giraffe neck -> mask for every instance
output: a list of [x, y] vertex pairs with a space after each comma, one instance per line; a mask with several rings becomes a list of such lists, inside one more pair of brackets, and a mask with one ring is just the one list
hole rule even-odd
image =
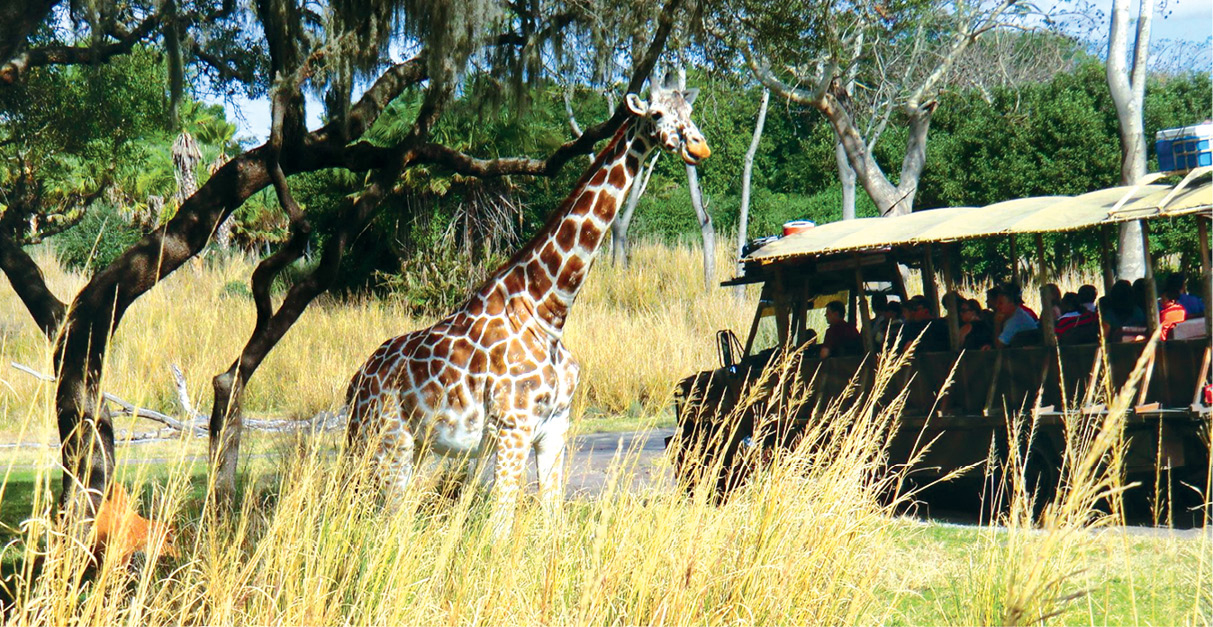
[[544, 226], [495, 276], [480, 293], [487, 300], [500, 283], [512, 299], [523, 304], [550, 334], [559, 336], [573, 303], [641, 164], [654, 146], [638, 130], [637, 118], [631, 118], [615, 135], [580, 179], [572, 192], [552, 215]]

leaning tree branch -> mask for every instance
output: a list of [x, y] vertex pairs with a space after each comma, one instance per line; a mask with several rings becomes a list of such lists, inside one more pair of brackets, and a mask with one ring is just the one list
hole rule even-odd
[[153, 33], [163, 18], [162, 12], [157, 11], [147, 16], [134, 28], [128, 31], [120, 27], [111, 28], [105, 34], [116, 41], [101, 45], [78, 46], [60, 45], [45, 46], [29, 49], [7, 60], [0, 68], [0, 83], [15, 83], [21, 76], [29, 68], [50, 65], [66, 65], [100, 63], [113, 57], [129, 53], [137, 44]]
[[10, 283], [27, 309], [31, 314], [43, 335], [52, 341], [66, 317], [66, 305], [51, 292], [39, 267], [22, 246], [11, 238], [8, 233], [0, 231], [0, 268], [8, 278]]
[[[4, 64], [0, 68], [6, 67], [9, 61], [15, 57], [25, 45], [28, 38], [51, 13], [58, 0], [6, 0], [0, 4], [0, 63]], [[0, 73], [0, 82], [12, 82], [16, 77]]]
[[[621, 126], [627, 115], [625, 104], [621, 103], [609, 119], [587, 128], [574, 139], [561, 145], [546, 158], [510, 157], [483, 159], [471, 156], [441, 144], [427, 142], [409, 150], [415, 151], [415, 162], [439, 165], [459, 174], [480, 177], [496, 177], [510, 175], [554, 176], [569, 161], [576, 156], [592, 153], [596, 143], [612, 135]], [[669, 0], [658, 18], [658, 27], [654, 37], [637, 67], [626, 89], [628, 93], [639, 92], [656, 64], [672, 29], [674, 14], [683, 0]], [[378, 152], [374, 147], [359, 146], [368, 153]]]

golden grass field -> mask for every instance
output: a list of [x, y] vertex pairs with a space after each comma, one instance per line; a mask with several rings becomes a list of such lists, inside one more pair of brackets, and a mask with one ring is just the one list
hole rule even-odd
[[[577, 409], [591, 408], [591, 415], [649, 415], [668, 408], [674, 383], [681, 377], [715, 364], [714, 331], [721, 328], [745, 329], [752, 315], [753, 299], [739, 304], [727, 290], [702, 288], [701, 250], [644, 243], [637, 246], [628, 270], [617, 269], [604, 259], [595, 265], [566, 328], [565, 341], [583, 367]], [[240, 256], [224, 259], [215, 256], [180, 268], [129, 308], [108, 352], [104, 389], [136, 404], [165, 412], [178, 411], [170, 365], [177, 364], [185, 374], [195, 406], [210, 407], [211, 378], [229, 366], [250, 334], [255, 314], [251, 299], [227, 287], [231, 282], [247, 282], [256, 261]], [[249, 414], [299, 418], [342, 405], [349, 378], [376, 347], [386, 339], [429, 324], [433, 320], [413, 319], [392, 299], [343, 301], [324, 296], [311, 306], [258, 370], [245, 394], [245, 406]], [[48, 373], [52, 370], [49, 346], [7, 282], [0, 276], [0, 434], [10, 435], [30, 410], [43, 415], [50, 387], [8, 366], [12, 360]], [[61, 269], [48, 249], [34, 252], [54, 293], [67, 300], [87, 279]], [[723, 244], [716, 268], [723, 281], [735, 269]], [[52, 423], [39, 423], [34, 429], [50, 428]]]
[[[889, 360], [871, 391], [852, 404], [830, 407], [798, 449], [781, 455], [725, 505], [712, 505], [704, 488], [688, 499], [681, 491], [624, 489], [636, 458], [618, 460], [608, 487], [598, 498], [571, 501], [551, 515], [527, 498], [505, 538], [491, 533], [486, 495], [477, 489], [444, 498], [430, 474], [415, 483], [400, 509], [386, 511], [375, 491], [357, 488], [364, 465], [335, 456], [341, 434], [297, 441], [284, 438], [259, 444], [270, 455], [247, 462], [244, 496], [235, 514], [219, 520], [208, 514], [197, 442], [120, 448], [119, 458], [156, 457], [160, 462], [122, 465], [119, 478], [139, 495], [142, 514], [174, 524], [175, 556], [151, 555], [128, 566], [112, 553], [98, 568], [87, 568], [88, 552], [54, 517], [50, 493], [59, 486], [53, 448], [9, 455], [0, 489], [2, 620], [8, 624], [1173, 624], [1209, 625], [1213, 614], [1213, 538], [1206, 532], [1131, 534], [1118, 527], [1117, 509], [1102, 511], [1095, 502], [1115, 499], [1121, 483], [1103, 462], [1124, 453], [1115, 410], [1099, 429], [1070, 441], [1060, 497], [1034, 526], [1031, 499], [1019, 483], [1000, 499], [1007, 505], [994, 525], [956, 528], [904, 516], [915, 495], [888, 496], [900, 478], [876, 472], [884, 451], [882, 433], [897, 416], [898, 406], [879, 407], [874, 401], [898, 364]], [[729, 290], [702, 290], [699, 251], [644, 243], [626, 272], [598, 263], [570, 319], [566, 341], [583, 366], [582, 423], [627, 411], [651, 425], [668, 404], [675, 380], [715, 363], [712, 335], [717, 328], [745, 330], [754, 298], [738, 303]], [[112, 345], [105, 388], [139, 404], [175, 411], [169, 363], [182, 366], [197, 405], [209, 405], [209, 379], [234, 357], [252, 324], [252, 303], [223, 293], [228, 282], [246, 280], [253, 262], [212, 260], [181, 269], [134, 305]], [[381, 340], [426, 323], [407, 319], [392, 302], [323, 302], [310, 309], [257, 373], [246, 401], [254, 414], [303, 416], [339, 405], [348, 376]], [[24, 435], [53, 438], [48, 385], [7, 367], [10, 360], [49, 370], [47, 349], [10, 289], [0, 284], [0, 418], [6, 442]], [[40, 251], [52, 285], [62, 298], [84, 279], [62, 272]], [[786, 406], [762, 408], [771, 419], [794, 408], [803, 390], [794, 386]], [[723, 254], [718, 264], [722, 277], [733, 269]], [[1110, 404], [1123, 410], [1130, 401], [1126, 393]], [[1006, 469], [1012, 476], [1023, 469], [1012, 459]], [[771, 375], [791, 376], [791, 365]], [[663, 462], [652, 472], [672, 472]]]

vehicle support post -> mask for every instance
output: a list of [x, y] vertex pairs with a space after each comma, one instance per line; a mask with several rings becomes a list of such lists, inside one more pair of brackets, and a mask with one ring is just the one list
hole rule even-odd
[[1045, 286], [1048, 284], [1043, 235], [1038, 232], [1035, 236], [1035, 242], [1037, 251], [1038, 279], [1041, 302], [1040, 320], [1044, 344], [1051, 347], [1057, 346], [1057, 339], [1055, 331], [1055, 322], [1052, 298]]
[[947, 321], [951, 351], [960, 351], [959, 309], [961, 304], [958, 290], [956, 289], [955, 276], [952, 261], [952, 247], [946, 244], [944, 248], [943, 270], [946, 290], [950, 293], [956, 294], [956, 301], [948, 308]]
[[1112, 264], [1109, 234], [1110, 226], [1105, 225], [1097, 227], [1100, 237], [1100, 256], [1101, 268], [1103, 276], [1104, 289], [1103, 293], [1105, 296], [1109, 294], [1115, 281], [1115, 272]]
[[1020, 285], [1019, 264], [1017, 246], [1017, 237], [1012, 233], [1009, 237], [1011, 269], [1011, 281], [1017, 285]]
[[[1160, 325], [1157, 288], [1152, 265], [1152, 257], [1149, 247], [1149, 221], [1140, 221], [1141, 227], [1143, 251], [1145, 266], [1144, 270], [1147, 289], [1147, 301], [1145, 305], [1145, 310], [1148, 332], [1152, 336]], [[1147, 380], [1143, 385], [1149, 385]]]
[[775, 311], [777, 331], [780, 345], [787, 346], [790, 341], [790, 326], [788, 300], [788, 296], [785, 289], [782, 270], [775, 267], [774, 276], [775, 292], [772, 294]]
[[940, 318], [939, 307], [939, 298], [933, 262], [933, 247], [929, 244], [925, 244], [923, 256], [922, 275], [924, 294], [928, 301], [932, 318]]
[[1213, 271], [1211, 271], [1210, 242], [1208, 224], [1209, 220], [1201, 216], [1197, 216], [1198, 239], [1200, 248], [1202, 273], [1201, 278], [1201, 295], [1204, 299], [1205, 309], [1206, 332], [1209, 337], [1213, 337], [1213, 311], [1209, 308], [1213, 306]]
[[755, 341], [761, 320], [763, 317], [764, 304], [770, 300], [770, 290], [767, 283], [764, 283], [760, 293], [756, 310], [747, 338], [742, 355], [750, 355]]
[[875, 348], [874, 339], [874, 333], [868, 304], [865, 295], [863, 275], [859, 255], [854, 255], [855, 267], [854, 273], [855, 279], [855, 292], [858, 296], [859, 306], [860, 328], [864, 345], [865, 352], [870, 353], [874, 352]]

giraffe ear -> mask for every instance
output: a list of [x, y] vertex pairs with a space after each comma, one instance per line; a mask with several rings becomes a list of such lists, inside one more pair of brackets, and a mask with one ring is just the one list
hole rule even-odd
[[693, 104], [699, 93], [700, 89], [698, 88], [686, 89], [688, 90], [683, 91], [683, 97], [686, 103], [689, 105]]
[[628, 109], [634, 114], [639, 115], [645, 115], [648, 110], [648, 103], [644, 102], [637, 94], [629, 93], [625, 97], [625, 101]]

